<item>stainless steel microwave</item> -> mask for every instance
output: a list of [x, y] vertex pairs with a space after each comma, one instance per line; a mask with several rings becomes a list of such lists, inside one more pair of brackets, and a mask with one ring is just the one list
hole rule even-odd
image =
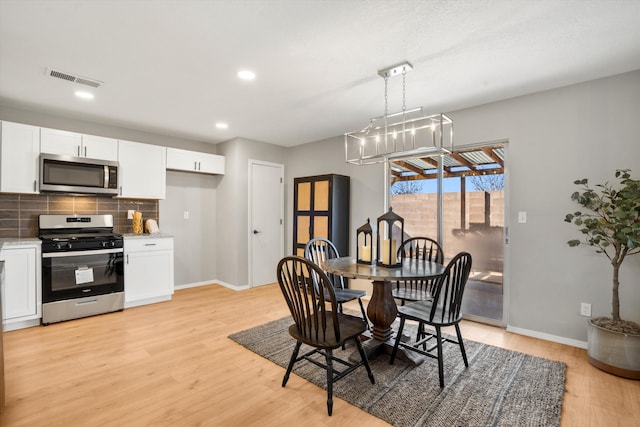
[[42, 153], [40, 157], [40, 191], [49, 191], [75, 193], [106, 194], [118, 195], [118, 163], [113, 161], [49, 154]]

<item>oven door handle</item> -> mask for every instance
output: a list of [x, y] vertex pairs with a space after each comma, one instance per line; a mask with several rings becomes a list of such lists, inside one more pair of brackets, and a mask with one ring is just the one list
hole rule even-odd
[[116, 248], [112, 249], [89, 250], [83, 251], [73, 251], [61, 252], [43, 253], [42, 256], [44, 258], [55, 258], [76, 256], [91, 255], [98, 255], [114, 253], [121, 253], [125, 250], [122, 248]]

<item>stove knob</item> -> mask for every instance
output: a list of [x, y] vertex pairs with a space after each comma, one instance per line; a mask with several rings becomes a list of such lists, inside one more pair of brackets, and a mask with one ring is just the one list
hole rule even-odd
[[105, 248], [108, 246], [108, 242], [106, 241], [102, 241], [101, 244], [102, 247]]
[[115, 247], [116, 246], [116, 242], [115, 241], [111, 241], [111, 243], [110, 241], [111, 247]]
[[62, 249], [62, 245], [60, 243], [56, 243], [55, 245], [54, 243], [54, 248], [58, 250]]
[[66, 243], [65, 247], [68, 249], [72, 249], [72, 244], [70, 243]]

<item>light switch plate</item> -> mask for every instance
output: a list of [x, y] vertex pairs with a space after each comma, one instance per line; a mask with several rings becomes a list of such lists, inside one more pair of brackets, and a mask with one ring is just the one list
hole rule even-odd
[[184, 219], [189, 219], [189, 213], [188, 211], [184, 211], [183, 215]]
[[521, 223], [526, 223], [527, 221], [527, 212], [525, 211], [522, 211], [518, 212], [518, 222]]

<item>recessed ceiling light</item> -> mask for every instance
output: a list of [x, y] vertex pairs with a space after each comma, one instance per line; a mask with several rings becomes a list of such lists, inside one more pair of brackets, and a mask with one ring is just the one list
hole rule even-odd
[[83, 91], [76, 91], [75, 94], [78, 97], [84, 99], [94, 99], [94, 95], [91, 93]]
[[221, 129], [226, 129], [228, 128], [228, 124], [223, 122], [219, 122], [215, 124], [216, 128]]
[[240, 70], [237, 75], [240, 79], [247, 80], [254, 80], [256, 76], [255, 73], [249, 70]]

